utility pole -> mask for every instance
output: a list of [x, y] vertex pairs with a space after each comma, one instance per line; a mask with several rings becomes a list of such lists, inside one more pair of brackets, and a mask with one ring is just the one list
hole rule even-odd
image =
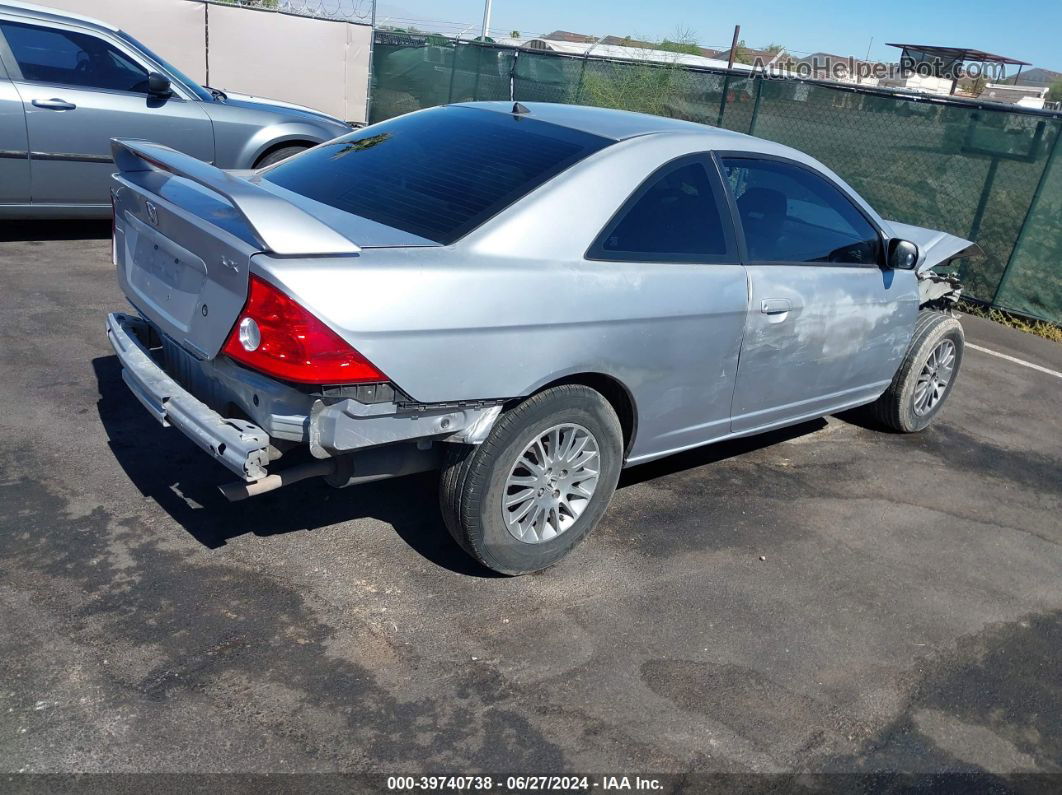
[[[735, 52], [738, 45], [740, 30], [740, 25], [735, 25], [731, 49], [730, 50], [728, 61], [728, 69], [732, 69], [735, 58]], [[488, 1], [488, 7], [489, 5], [489, 0]]]
[[482, 24], [481, 37], [484, 42], [487, 38], [489, 33], [492, 7], [492, 0], [485, 0], [484, 12]]
[[735, 25], [733, 38], [728, 60], [727, 73], [724, 78], [717, 121], [716, 122], [716, 127], [722, 127], [726, 107], [728, 99], [729, 86], [731, 78], [730, 71], [733, 66], [735, 58], [735, 52], [738, 44], [740, 29], [740, 25]]

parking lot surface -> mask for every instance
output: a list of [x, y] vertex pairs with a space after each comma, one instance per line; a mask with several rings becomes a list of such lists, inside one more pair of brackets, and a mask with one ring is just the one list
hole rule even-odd
[[[229, 475], [174, 430], [161, 428], [128, 393], [104, 334], [105, 314], [124, 307], [111, 267], [107, 225], [26, 224], [0, 242], [0, 761], [3, 771], [136, 771], [627, 772], [1062, 771], [1062, 378], [969, 349], [955, 393], [936, 425], [918, 436], [883, 433], [855, 417], [818, 421], [760, 438], [721, 444], [627, 471], [601, 527], [562, 564], [542, 574], [514, 579], [493, 576], [465, 559], [441, 527], [432, 475], [340, 490], [309, 481], [232, 506], [215, 490]], [[1062, 372], [1062, 347], [964, 317], [969, 341]]]

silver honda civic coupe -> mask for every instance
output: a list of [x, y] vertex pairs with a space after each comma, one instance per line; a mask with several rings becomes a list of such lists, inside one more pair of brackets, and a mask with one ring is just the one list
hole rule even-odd
[[908, 433], [926, 428], [950, 395], [963, 358], [963, 331], [949, 311], [961, 287], [932, 268], [973, 252], [975, 244], [944, 233], [884, 220], [835, 174], [805, 154], [765, 140], [676, 120], [588, 107], [490, 102], [431, 108], [373, 125], [249, 175], [227, 173], [156, 143], [115, 140], [114, 258], [121, 287], [136, 311], [108, 316], [107, 331], [132, 394], [164, 425], [175, 426], [239, 478], [221, 489], [231, 499], [241, 499], [314, 475], [339, 487], [432, 469], [441, 469], [441, 507], [448, 531], [469, 554], [496, 571], [515, 575], [549, 567], [573, 548], [602, 518], [622, 468], [713, 442], [758, 433], [867, 404], [883, 426]]

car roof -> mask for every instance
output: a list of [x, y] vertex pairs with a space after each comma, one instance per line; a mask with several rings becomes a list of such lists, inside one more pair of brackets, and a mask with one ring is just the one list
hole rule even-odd
[[[725, 148], [726, 143], [739, 139], [749, 139], [747, 135], [694, 122], [623, 110], [577, 105], [540, 102], [519, 102], [527, 109], [529, 118], [570, 128], [618, 141], [636, 137], [661, 133], [697, 133], [717, 140], [711, 147]], [[512, 113], [514, 103], [505, 101], [457, 103], [459, 107], [475, 108], [502, 113]]]
[[43, 21], [57, 21], [68, 22], [72, 21], [103, 30], [114, 32], [118, 32], [119, 28], [103, 21], [68, 11], [20, 2], [2, 1], [0, 5], [0, 12], [7, 13]]

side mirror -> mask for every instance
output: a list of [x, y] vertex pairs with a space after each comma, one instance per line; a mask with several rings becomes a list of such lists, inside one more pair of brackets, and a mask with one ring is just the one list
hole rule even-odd
[[169, 78], [162, 74], [156, 72], [152, 72], [148, 74], [147, 80], [148, 84], [147, 89], [149, 95], [157, 97], [168, 97], [172, 95], [171, 82]]
[[919, 257], [919, 252], [918, 248], [914, 243], [900, 239], [891, 239], [888, 248], [887, 264], [890, 269], [910, 270], [914, 269]]

